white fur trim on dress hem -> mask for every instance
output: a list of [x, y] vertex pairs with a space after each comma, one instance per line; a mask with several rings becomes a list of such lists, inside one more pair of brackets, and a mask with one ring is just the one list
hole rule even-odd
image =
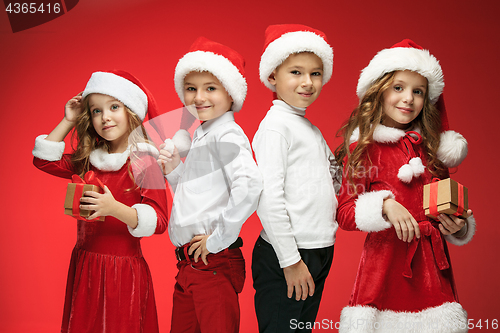
[[129, 226], [128, 225], [128, 229], [131, 235], [135, 237], [147, 237], [153, 235], [156, 229], [157, 223], [157, 216], [156, 212], [150, 205], [144, 204], [136, 204], [131, 207], [137, 210], [138, 223], [137, 227], [134, 229]]
[[462, 237], [458, 238], [453, 235], [446, 235], [444, 236], [446, 240], [450, 243], [455, 245], [460, 246], [464, 245], [471, 241], [475, 233], [476, 229], [476, 224], [475, 219], [473, 215], [470, 216], [470, 217], [466, 219], [467, 230], [466, 234]]
[[345, 307], [341, 313], [339, 328], [339, 333], [349, 333], [353, 332], [360, 333], [369, 333], [373, 332], [380, 333], [386, 333], [403, 332], [407, 333], [420, 332], [451, 333], [467, 332], [467, 313], [458, 302], [448, 302], [439, 306], [430, 308], [417, 312], [399, 312], [388, 310], [381, 311], [375, 308], [368, 306], [361, 306]]
[[383, 190], [379, 191], [367, 192], [358, 196], [356, 200], [355, 213], [355, 223], [359, 230], [367, 232], [378, 232], [389, 228], [393, 225], [384, 219], [382, 209], [384, 200], [388, 198], [395, 198], [394, 194], [388, 190]]
[[61, 160], [65, 147], [65, 141], [58, 142], [46, 140], [44, 139], [49, 135], [39, 135], [35, 140], [35, 146], [32, 152], [33, 156], [43, 160], [50, 161], [57, 161]]

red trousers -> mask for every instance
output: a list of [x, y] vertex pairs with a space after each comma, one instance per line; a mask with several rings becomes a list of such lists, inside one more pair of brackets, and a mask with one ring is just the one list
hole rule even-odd
[[240, 248], [230, 250], [226, 249], [218, 253], [207, 256], [208, 264], [206, 266], [200, 258], [197, 263], [189, 259], [180, 261], [177, 265], [178, 271], [173, 297], [173, 305], [171, 327], [171, 333], [234, 333], [239, 332], [240, 314], [238, 295], [242, 290], [245, 279], [245, 262]]

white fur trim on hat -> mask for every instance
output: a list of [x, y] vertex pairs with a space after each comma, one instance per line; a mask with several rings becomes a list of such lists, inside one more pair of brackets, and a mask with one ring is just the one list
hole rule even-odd
[[476, 231], [476, 224], [475, 219], [473, 215], [472, 215], [466, 219], [467, 232], [466, 233], [463, 237], [457, 237], [452, 234], [453, 235], [446, 235], [444, 236], [447, 241], [452, 244], [459, 246], [465, 245], [471, 241]]
[[276, 91], [275, 87], [269, 83], [268, 79], [274, 70], [279, 66], [292, 54], [306, 52], [311, 52], [318, 56], [322, 61], [323, 65], [323, 85], [329, 81], [332, 75], [333, 69], [333, 50], [329, 44], [320, 36], [310, 31], [295, 31], [284, 34], [269, 44], [262, 55], [259, 68], [260, 78], [264, 85], [274, 92]]
[[341, 313], [339, 328], [339, 333], [364, 332], [390, 333], [397, 332], [415, 333], [417, 332], [454, 333], [467, 332], [467, 313], [458, 302], [448, 302], [438, 306], [428, 308], [418, 312], [409, 312], [386, 310], [379, 310], [370, 306], [349, 306], [344, 308]]
[[425, 167], [423, 166], [422, 161], [420, 157], [413, 157], [415, 158], [411, 158], [409, 162], [400, 167], [400, 168], [397, 175], [400, 180], [406, 183], [410, 183], [411, 182], [413, 178], [419, 177], [425, 171]]
[[355, 222], [358, 229], [367, 232], [378, 232], [389, 228], [393, 225], [384, 219], [382, 209], [384, 200], [390, 198], [394, 199], [395, 197], [391, 191], [387, 190], [383, 190], [381, 191], [375, 191], [363, 193], [356, 198], [355, 215]]
[[126, 106], [142, 120], [145, 118], [148, 108], [148, 101], [146, 93], [138, 86], [130, 81], [116, 74], [105, 72], [94, 72], [88, 82], [82, 96], [84, 98], [88, 95], [94, 93], [104, 94], [116, 98]]
[[174, 79], [175, 89], [181, 101], [185, 106], [184, 95], [184, 80], [186, 75], [193, 71], [200, 72], [207, 71], [214, 75], [224, 87], [233, 100], [233, 104], [232, 111], [238, 112], [242, 108], [247, 92], [247, 84], [245, 79], [234, 64], [228, 59], [221, 55], [206, 51], [194, 51], [188, 53], [181, 58], [176, 66]]
[[137, 227], [134, 229], [129, 226], [128, 225], [128, 229], [131, 235], [135, 237], [147, 237], [153, 235], [156, 229], [157, 223], [157, 215], [155, 210], [150, 205], [144, 204], [135, 204], [131, 207], [137, 210], [138, 223]]
[[64, 152], [65, 146], [65, 141], [58, 142], [46, 140], [44, 139], [49, 135], [39, 135], [35, 140], [35, 146], [32, 152], [33, 156], [43, 160], [50, 161], [59, 161], [62, 157]]
[[357, 87], [357, 94], [360, 99], [364, 96], [369, 87], [385, 74], [395, 71], [406, 70], [417, 72], [428, 80], [428, 88], [429, 98], [432, 104], [436, 103], [444, 88], [444, 80], [442, 70], [438, 60], [426, 50], [422, 50], [415, 48], [397, 47], [382, 50], [372, 59], [367, 67], [362, 70]]
[[468, 151], [468, 145], [466, 139], [460, 134], [452, 130], [448, 130], [440, 134], [440, 142], [439, 147], [437, 153], [437, 158], [444, 163], [444, 165], [451, 168], [456, 167], [464, 160], [467, 155]]

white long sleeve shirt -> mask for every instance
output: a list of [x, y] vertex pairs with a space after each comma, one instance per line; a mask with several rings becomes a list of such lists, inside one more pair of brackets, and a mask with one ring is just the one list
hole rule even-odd
[[324, 248], [334, 244], [338, 225], [335, 218], [337, 203], [334, 190], [333, 178], [338, 169], [333, 155], [318, 128], [305, 118], [305, 109], [293, 107], [282, 101], [276, 100], [261, 123], [252, 143], [258, 166], [264, 179], [264, 187], [257, 212], [263, 226], [261, 236], [273, 246], [282, 268], [292, 265], [301, 259], [298, 249]]
[[217, 253], [231, 245], [237, 238], [244, 222], [256, 210], [262, 187], [262, 177], [253, 159], [250, 144], [242, 129], [234, 121], [234, 115], [231, 110], [219, 117], [205, 122], [198, 127], [194, 133], [191, 148], [184, 163], [180, 163], [166, 178], [175, 193], [169, 225], [169, 236], [174, 246], [179, 247], [189, 242], [196, 235], [210, 235], [207, 241], [207, 249], [212, 253]]

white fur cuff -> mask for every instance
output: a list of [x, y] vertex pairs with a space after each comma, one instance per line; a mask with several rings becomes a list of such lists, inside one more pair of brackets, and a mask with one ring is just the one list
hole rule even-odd
[[355, 222], [359, 230], [369, 232], [378, 232], [389, 228], [393, 225], [386, 221], [383, 216], [382, 209], [384, 200], [388, 198], [395, 198], [394, 194], [388, 190], [367, 192], [360, 195], [356, 201], [355, 212]]
[[65, 141], [58, 142], [46, 140], [47, 135], [39, 135], [35, 140], [35, 146], [32, 152], [33, 156], [43, 160], [50, 161], [57, 161], [61, 160], [65, 147]]
[[157, 215], [155, 210], [150, 206], [146, 204], [136, 204], [131, 207], [136, 209], [138, 218], [138, 226], [134, 229], [129, 226], [128, 227], [130, 234], [135, 237], [147, 237], [153, 235], [156, 229], [157, 221]]
[[455, 245], [460, 246], [464, 245], [471, 241], [475, 233], [476, 229], [476, 224], [475, 219], [473, 215], [470, 216], [470, 217], [466, 219], [467, 230], [466, 234], [462, 237], [458, 238], [453, 235], [446, 235], [445, 238], [448, 242]]

